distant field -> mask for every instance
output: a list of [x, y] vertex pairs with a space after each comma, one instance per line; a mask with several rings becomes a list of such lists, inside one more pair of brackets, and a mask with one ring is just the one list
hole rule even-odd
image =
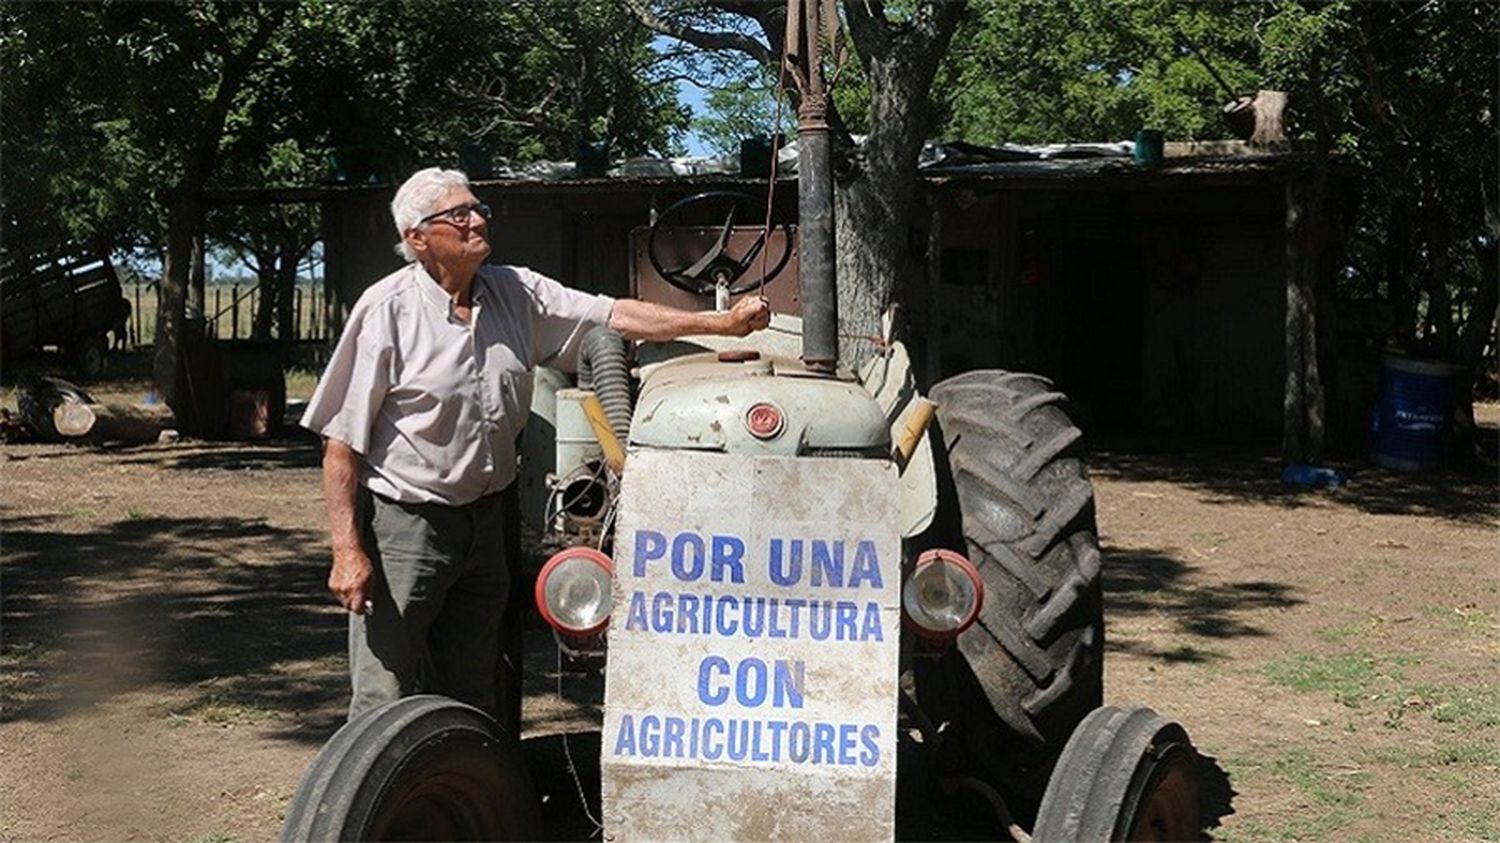
[[[211, 318], [218, 338], [246, 338], [250, 336], [259, 296], [249, 285], [209, 285], [206, 289], [207, 315]], [[131, 346], [154, 345], [159, 298], [157, 290], [147, 285], [125, 284], [124, 293], [132, 308], [131, 327]], [[321, 286], [300, 283], [297, 287], [297, 336], [301, 339], [313, 339], [326, 336], [328, 330], [324, 325], [326, 310], [322, 297]], [[231, 306], [236, 296], [240, 296], [238, 309]]]

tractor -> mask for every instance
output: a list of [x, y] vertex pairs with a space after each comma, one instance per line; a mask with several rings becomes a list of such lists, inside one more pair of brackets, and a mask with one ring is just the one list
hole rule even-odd
[[[632, 347], [604, 328], [584, 338], [577, 386], [556, 372], [538, 371], [532, 407], [541, 436], [528, 435], [520, 490], [552, 555], [535, 577], [534, 604], [572, 666], [606, 665], [602, 755], [604, 839], [892, 838], [897, 779], [916, 769], [928, 789], [968, 794], [994, 814], [993, 837], [1046, 840], [1190, 839], [1200, 832], [1195, 750], [1184, 728], [1146, 708], [1102, 706], [1103, 604], [1093, 494], [1065, 397], [1041, 376], [992, 370], [966, 372], [921, 390], [891, 317], [859, 366], [839, 367], [828, 129], [805, 109], [799, 139], [799, 224], [741, 225], [771, 203], [717, 190], [678, 201], [638, 234], [637, 295], [724, 309], [738, 295], [767, 295], [777, 312], [769, 329], [742, 340], [708, 338]], [[513, 733], [479, 710], [442, 697], [417, 696], [394, 702], [344, 725], [306, 771], [286, 818], [282, 839], [529, 839], [541, 836], [538, 801]]]

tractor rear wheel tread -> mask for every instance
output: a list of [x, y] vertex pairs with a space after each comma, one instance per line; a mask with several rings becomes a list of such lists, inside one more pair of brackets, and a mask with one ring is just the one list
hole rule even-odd
[[967, 551], [985, 583], [985, 598], [978, 622], [959, 637], [957, 644], [936, 668], [919, 668], [918, 695], [936, 721], [949, 721], [960, 730], [961, 752], [1003, 793], [1022, 817], [1040, 801], [1042, 781], [1077, 723], [1102, 703], [1103, 625], [1098, 543], [1094, 520], [1093, 488], [1079, 456], [1080, 432], [1064, 410], [1066, 399], [1046, 378], [986, 369], [965, 373], [938, 384], [930, 393], [938, 406], [934, 448], [938, 463], [939, 513], [925, 541]]

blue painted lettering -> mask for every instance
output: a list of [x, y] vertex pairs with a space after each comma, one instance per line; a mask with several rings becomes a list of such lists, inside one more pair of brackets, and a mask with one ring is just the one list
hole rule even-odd
[[867, 724], [860, 729], [861, 742], [863, 746], [860, 761], [864, 766], [873, 767], [879, 763], [879, 747], [877, 741], [880, 733], [877, 725]]
[[722, 756], [724, 751], [723, 740], [725, 725], [721, 719], [715, 717], [705, 718], [703, 726], [703, 743], [702, 757], [706, 760], [716, 760]]
[[848, 583], [849, 587], [856, 588], [863, 586], [867, 580], [869, 587], [877, 589], [884, 587], [874, 541], [868, 540], [861, 540], [857, 547], [853, 564]]
[[640, 754], [644, 757], [656, 757], [660, 750], [660, 733], [661, 725], [660, 718], [655, 715], [645, 715], [640, 718], [639, 748]]
[[639, 589], [632, 592], [627, 612], [626, 630], [645, 630], [649, 628], [646, 617], [645, 596]]
[[811, 543], [810, 581], [812, 586], [824, 586], [839, 587], [843, 585], [844, 547], [842, 542], [830, 542], [814, 539]]
[[813, 745], [812, 764], [837, 763], [833, 745], [835, 736], [835, 729], [833, 724], [820, 722], [813, 725]]
[[667, 592], [659, 592], [654, 595], [652, 602], [651, 630], [658, 633], [664, 633], [671, 632], [673, 625], [673, 595]]
[[773, 707], [803, 708], [804, 704], [805, 686], [805, 663], [800, 660], [783, 660], [774, 662], [774, 677], [772, 699]]
[[730, 581], [736, 583], [744, 583], [744, 576], [742, 560], [745, 552], [744, 542], [740, 538], [732, 536], [712, 536], [712, 581], [723, 582], [726, 568], [728, 569]]
[[883, 641], [883, 629], [878, 605], [873, 602], [865, 604], [864, 619], [861, 634], [862, 640]]
[[701, 536], [693, 533], [684, 532], [677, 535], [672, 542], [671, 570], [674, 576], [681, 581], [690, 582], [700, 579], [704, 573], [706, 554], [704, 542]]
[[635, 577], [644, 577], [647, 563], [665, 556], [667, 545], [665, 537], [659, 532], [648, 530], [638, 530], [635, 537], [633, 571]]
[[729, 664], [727, 660], [720, 656], [711, 655], [704, 658], [700, 665], [698, 685], [698, 694], [700, 699], [704, 704], [712, 706], [722, 705], [728, 700], [729, 690], [726, 686], [710, 687], [716, 673], [725, 677], [729, 676]]
[[663, 749], [662, 753], [663, 757], [684, 757], [683, 741], [686, 724], [681, 717], [667, 716], [664, 720]]
[[632, 756], [636, 754], [635, 741], [635, 729], [634, 718], [629, 714], [623, 714], [621, 719], [614, 752], [615, 756]]
[[800, 581], [802, 574], [802, 541], [796, 539], [790, 540], [790, 547], [784, 550], [784, 539], [775, 538], [770, 540], [770, 554], [769, 575], [775, 585], [788, 586]]

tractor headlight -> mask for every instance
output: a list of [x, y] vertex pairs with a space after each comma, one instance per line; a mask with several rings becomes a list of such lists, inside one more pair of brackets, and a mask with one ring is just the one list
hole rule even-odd
[[950, 550], [932, 549], [919, 556], [912, 571], [903, 586], [902, 595], [903, 612], [907, 621], [920, 636], [941, 640], [954, 638], [969, 627], [977, 617], [983, 601], [983, 584], [973, 564], [963, 556]]
[[612, 563], [609, 557], [597, 550], [586, 547], [571, 547], [554, 554], [544, 565], [538, 575], [535, 588], [535, 599], [538, 609], [548, 624], [562, 634], [574, 637], [588, 637], [607, 627], [612, 607], [611, 589]]

